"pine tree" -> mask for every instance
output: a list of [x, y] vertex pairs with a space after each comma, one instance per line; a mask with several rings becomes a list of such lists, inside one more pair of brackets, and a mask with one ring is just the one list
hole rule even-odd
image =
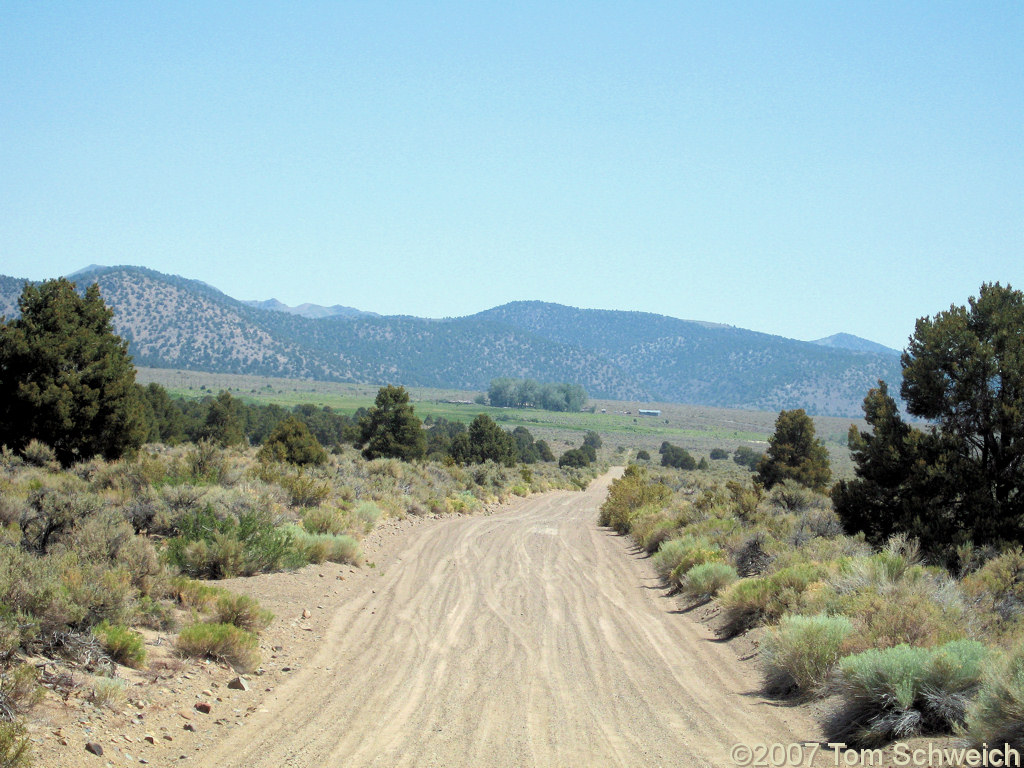
[[776, 421], [774, 434], [769, 438], [769, 447], [766, 454], [757, 464], [757, 478], [767, 489], [787, 479], [791, 479], [809, 488], [823, 490], [832, 477], [827, 449], [821, 441], [816, 439], [813, 421], [802, 408], [789, 411], [781, 411]]
[[425, 454], [427, 441], [420, 419], [415, 415], [413, 407], [409, 402], [409, 393], [402, 387], [386, 386], [379, 389], [374, 406], [360, 422], [360, 444], [363, 456], [368, 459], [391, 457], [409, 461], [422, 458]]
[[294, 416], [289, 416], [280, 422], [272, 431], [258, 453], [259, 459], [267, 461], [286, 462], [301, 466], [310, 465], [321, 465], [327, 462], [327, 453], [305, 424]]
[[98, 454], [111, 460], [137, 448], [149, 432], [135, 379], [135, 370], [125, 342], [113, 332], [112, 311], [103, 303], [97, 283], [90, 286], [82, 297], [72, 282], [62, 278], [34, 286], [27, 283], [19, 300], [20, 318], [0, 323], [0, 443], [19, 449], [35, 438], [51, 445], [58, 459], [64, 466]]

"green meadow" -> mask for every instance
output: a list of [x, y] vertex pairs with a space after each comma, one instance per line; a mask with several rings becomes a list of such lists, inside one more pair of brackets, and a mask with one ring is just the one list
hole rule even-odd
[[[468, 423], [479, 413], [487, 413], [508, 430], [523, 425], [538, 439], [546, 439], [556, 453], [579, 445], [585, 432], [592, 429], [603, 436], [605, 456], [612, 462], [645, 448], [657, 462], [657, 452], [663, 440], [684, 447], [696, 457], [706, 456], [717, 447], [732, 452], [741, 444], [763, 452], [778, 413], [716, 408], [681, 404], [590, 399], [594, 412], [565, 413], [528, 408], [496, 408], [472, 402], [480, 391], [407, 387], [419, 418], [441, 418]], [[138, 368], [137, 380], [144, 385], [154, 381], [167, 389], [173, 397], [197, 399], [225, 390], [246, 402], [290, 406], [307, 403], [329, 407], [347, 415], [373, 404], [379, 385], [327, 382], [153, 368]], [[815, 417], [816, 432], [829, 448], [835, 478], [852, 477], [853, 468], [845, 442], [850, 423], [866, 428], [864, 421], [831, 417]], [[750, 474], [730, 460], [711, 462], [713, 476], [742, 479]], [[661, 410], [659, 417], [639, 416], [638, 409]]]

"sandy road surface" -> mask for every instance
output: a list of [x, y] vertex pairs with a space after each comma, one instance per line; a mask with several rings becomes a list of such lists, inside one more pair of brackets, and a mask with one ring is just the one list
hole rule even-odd
[[736, 742], [803, 742], [821, 736], [808, 714], [772, 705], [752, 693], [757, 685], [728, 648], [712, 641], [706, 629], [673, 611], [676, 605], [662, 595], [648, 563], [628, 553], [628, 541], [596, 526], [596, 511], [607, 491], [611, 473], [593, 483], [586, 493], [556, 492], [527, 500], [510, 512], [422, 525], [396, 541], [373, 588], [347, 598], [335, 613], [317, 657], [269, 697], [263, 709], [197, 759], [202, 765], [247, 767], [324, 766], [730, 766], [729, 747]]

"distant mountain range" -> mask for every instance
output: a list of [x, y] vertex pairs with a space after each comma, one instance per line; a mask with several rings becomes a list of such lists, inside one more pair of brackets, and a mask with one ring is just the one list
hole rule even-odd
[[273, 298], [268, 300], [244, 300], [243, 303], [261, 310], [286, 312], [304, 317], [316, 319], [328, 317], [341, 317], [380, 316], [375, 313], [362, 311], [357, 309], [340, 305], [334, 305], [327, 307], [310, 303], [306, 303], [296, 306], [289, 306]]
[[[115, 312], [115, 328], [128, 342], [137, 365], [326, 380], [481, 390], [499, 376], [579, 383], [594, 397], [648, 401], [664, 401], [761, 410], [801, 408], [818, 415], [859, 416], [865, 392], [883, 378], [898, 392], [900, 373], [898, 352], [845, 333], [809, 343], [737, 328], [646, 313], [579, 309], [545, 302], [514, 302], [469, 316], [442, 320], [378, 315], [345, 307], [287, 306], [275, 301], [239, 301], [202, 282], [134, 266], [90, 267], [72, 275], [80, 288], [97, 281], [105, 301]], [[0, 275], [0, 312], [12, 317], [25, 280]]]
[[901, 352], [872, 341], [846, 333], [839, 333], [828, 337], [812, 341], [811, 343], [833, 348], [861, 352], [876, 353], [886, 355], [895, 355], [899, 356]]

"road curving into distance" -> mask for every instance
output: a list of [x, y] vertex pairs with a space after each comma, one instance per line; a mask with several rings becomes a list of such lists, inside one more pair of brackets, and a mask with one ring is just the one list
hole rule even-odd
[[378, 561], [382, 571], [373, 586], [343, 601], [314, 660], [276, 691], [259, 712], [197, 759], [202, 765], [244, 767], [489, 766], [628, 766], [730, 766], [732, 745], [818, 741], [820, 730], [809, 714], [764, 700], [756, 694], [757, 678], [702, 626], [677, 612], [675, 601], [665, 597], [648, 562], [634, 554], [630, 541], [596, 525], [597, 510], [619, 469], [600, 477], [584, 493], [554, 492], [529, 498], [505, 513], [428, 522], [393, 540]]

